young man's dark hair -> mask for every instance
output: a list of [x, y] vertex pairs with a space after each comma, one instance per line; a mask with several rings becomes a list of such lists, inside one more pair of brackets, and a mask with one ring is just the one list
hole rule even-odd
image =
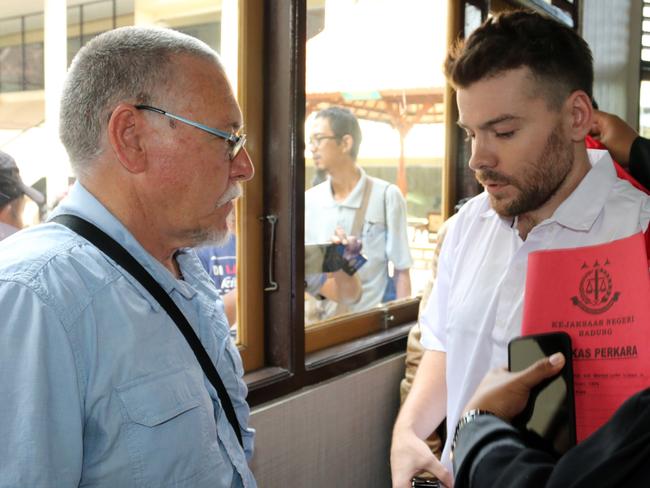
[[351, 111], [343, 107], [333, 106], [322, 110], [317, 113], [316, 118], [324, 118], [328, 120], [331, 128], [335, 136], [339, 139], [346, 135], [350, 135], [354, 141], [350, 150], [350, 156], [356, 161], [362, 138], [362, 135], [358, 120]]
[[593, 71], [593, 60], [589, 46], [577, 33], [567, 26], [537, 13], [525, 11], [515, 11], [501, 14], [487, 20], [464, 41], [459, 41], [450, 51], [445, 62], [445, 72], [451, 83], [458, 87], [467, 87], [477, 81], [517, 68], [528, 67], [538, 82], [550, 107], [557, 108], [571, 92], [581, 89], [592, 99]]

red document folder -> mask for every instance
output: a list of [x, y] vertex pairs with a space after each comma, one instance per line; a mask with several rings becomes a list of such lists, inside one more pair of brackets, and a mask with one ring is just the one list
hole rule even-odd
[[601, 245], [577, 248], [536, 252], [529, 254], [522, 327], [522, 335], [559, 331], [567, 332], [572, 338], [575, 393], [577, 441], [581, 441], [606, 422], [617, 408], [631, 395], [650, 386], [650, 280], [643, 233]]

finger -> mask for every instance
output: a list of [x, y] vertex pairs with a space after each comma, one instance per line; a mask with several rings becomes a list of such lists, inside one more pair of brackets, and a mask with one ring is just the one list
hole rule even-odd
[[391, 475], [392, 479], [392, 488], [411, 488], [411, 481], [415, 473], [411, 473], [401, 472], [397, 473], [392, 471]]
[[446, 486], [450, 488], [453, 486], [453, 478], [451, 474], [440, 462], [437, 458], [434, 457], [428, 465], [424, 470], [432, 474], [437, 478]]
[[540, 359], [532, 365], [518, 374], [523, 384], [530, 389], [537, 385], [542, 381], [555, 375], [564, 367], [566, 360], [562, 353], [558, 352], [546, 358]]

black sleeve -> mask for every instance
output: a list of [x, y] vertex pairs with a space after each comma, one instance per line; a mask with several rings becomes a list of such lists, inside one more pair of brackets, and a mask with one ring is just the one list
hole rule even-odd
[[522, 488], [530, 487], [541, 488], [645, 487], [650, 485], [650, 387], [629, 398], [601, 428], [569, 451], [557, 461], [548, 453], [527, 447], [518, 430], [494, 416], [481, 416], [463, 427], [459, 433], [453, 459], [456, 476], [455, 488], [513, 487]]
[[629, 170], [633, 177], [646, 188], [650, 189], [650, 140], [639, 136], [634, 141], [630, 149]]
[[536, 488], [543, 487], [554, 469], [555, 459], [545, 452], [526, 447], [518, 430], [495, 416], [480, 416], [460, 430], [453, 456], [456, 488], [484, 488], [501, 486], [505, 487]]
[[619, 408], [608, 422], [585, 440], [569, 451], [561, 458], [547, 484], [547, 488], [637, 487], [650, 487], [650, 387], [631, 397]]

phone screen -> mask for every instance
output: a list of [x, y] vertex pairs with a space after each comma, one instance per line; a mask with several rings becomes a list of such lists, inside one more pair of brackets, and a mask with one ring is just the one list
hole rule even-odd
[[521, 371], [540, 359], [551, 355], [556, 352], [562, 352], [566, 359], [566, 363], [559, 375], [543, 382], [532, 391], [526, 409], [517, 417], [513, 420], [513, 424], [521, 429], [534, 433], [534, 439], [539, 442], [540, 446], [561, 455], [576, 444], [575, 427], [575, 413], [573, 389], [573, 375], [571, 363], [572, 353], [570, 336], [564, 333], [548, 333], [517, 338], [509, 343], [509, 369], [514, 372]]

